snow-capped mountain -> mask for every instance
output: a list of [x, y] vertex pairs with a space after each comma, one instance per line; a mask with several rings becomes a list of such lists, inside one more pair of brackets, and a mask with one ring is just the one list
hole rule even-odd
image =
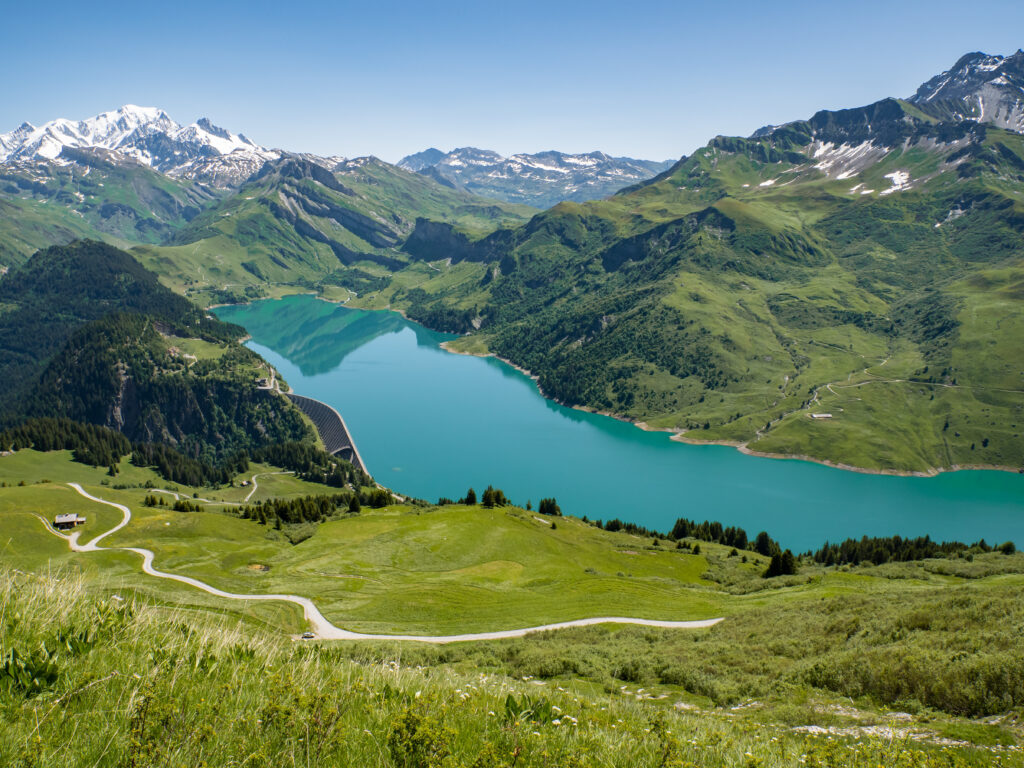
[[[793, 163], [794, 172], [810, 169], [824, 173], [830, 179], [850, 182], [848, 192], [851, 196], [878, 195], [885, 196], [917, 188], [977, 157], [993, 158], [981, 148], [992, 127], [1024, 134], [1024, 51], [1005, 57], [977, 52], [964, 55], [950, 69], [928, 80], [908, 99], [887, 98], [863, 107], [840, 110], [822, 110], [806, 120], [761, 128], [746, 141], [728, 137], [716, 137], [708, 146], [729, 152], [750, 151], [750, 141], [763, 143], [760, 159]], [[793, 181], [794, 175], [759, 181], [758, 187], [766, 188]], [[930, 159], [925, 164], [914, 160], [907, 151], [912, 148]]]
[[949, 70], [939, 74], [922, 85], [909, 101], [934, 116], [949, 120], [973, 119], [1018, 132], [1024, 132], [1024, 50], [1006, 57], [978, 52], [965, 55]]
[[398, 162], [399, 167], [429, 176], [440, 182], [478, 194], [507, 201], [546, 207], [562, 201], [581, 201], [603, 198], [623, 188], [656, 175], [672, 165], [671, 161], [662, 162], [610, 156], [600, 152], [573, 154], [551, 151], [534, 154], [517, 154], [507, 158], [493, 151], [467, 147], [444, 153], [432, 148], [405, 158]]
[[169, 175], [187, 178], [222, 187], [236, 185], [255, 172], [268, 160], [276, 158], [280, 154], [259, 146], [241, 134], [235, 134], [213, 125], [206, 117], [184, 127], [160, 109], [127, 105], [81, 121], [57, 119], [38, 127], [25, 123], [13, 131], [0, 135], [0, 162], [5, 164], [47, 161], [60, 162], [64, 148], [77, 149], [98, 148], [108, 150]]

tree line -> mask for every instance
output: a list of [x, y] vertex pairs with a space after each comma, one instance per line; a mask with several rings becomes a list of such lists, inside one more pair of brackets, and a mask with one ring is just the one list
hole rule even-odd
[[[501, 489], [496, 489], [492, 485], [488, 485], [479, 501], [481, 505], [486, 508], [509, 506], [512, 502]], [[464, 505], [475, 505], [479, 502], [474, 488], [470, 487], [464, 496], [456, 501], [448, 497], [439, 497], [438, 506], [443, 506], [457, 503]], [[555, 497], [541, 499], [537, 511], [541, 514], [560, 517], [562, 513]], [[528, 500], [524, 508], [528, 511], [532, 510], [532, 503]]]
[[[73, 461], [91, 466], [108, 467], [110, 475], [116, 475], [118, 462], [129, 453], [132, 465], [152, 468], [162, 477], [170, 482], [197, 487], [228, 485], [235, 476], [248, 470], [251, 460], [293, 470], [302, 479], [335, 487], [372, 487], [374, 483], [371, 476], [346, 461], [305, 443], [289, 442], [256, 448], [250, 453], [243, 451], [226, 457], [216, 465], [186, 455], [171, 446], [160, 443], [132, 443], [124, 434], [107, 427], [74, 421], [69, 418], [32, 418], [0, 432], [0, 449], [10, 451], [32, 448], [39, 451], [71, 450]], [[372, 489], [366, 503], [375, 507], [382, 496], [373, 492], [383, 489]]]
[[141, 467], [151, 467], [164, 478], [172, 482], [192, 486], [217, 486], [229, 484], [236, 475], [246, 471], [249, 467], [248, 457], [244, 452], [236, 454], [225, 459], [217, 466], [185, 455], [179, 451], [165, 444], [147, 443], [139, 443], [132, 447], [131, 464]]
[[122, 457], [133, 449], [128, 438], [119, 432], [103, 427], [76, 422], [62, 418], [42, 418], [29, 420], [0, 432], [0, 448], [6, 451], [14, 451], [30, 448], [43, 452], [63, 450], [72, 450], [73, 460], [79, 463], [95, 466], [115, 467]]
[[865, 536], [859, 540], [849, 539], [837, 544], [826, 543], [813, 555], [814, 561], [825, 566], [853, 565], [868, 562], [879, 565], [891, 562], [904, 562], [965, 553], [971, 551], [990, 552], [997, 549], [1005, 554], [1014, 554], [1017, 548], [1011, 540], [993, 548], [982, 539], [970, 545], [957, 541], [937, 543], [928, 536], [906, 539], [899, 536], [870, 538]]
[[340, 510], [351, 513], [358, 514], [363, 506], [379, 508], [392, 504], [396, 501], [391, 493], [381, 488], [365, 488], [358, 491], [349, 491], [327, 495], [310, 495], [299, 498], [285, 499], [279, 498], [258, 501], [254, 504], [242, 506], [238, 511], [239, 516], [245, 519], [255, 520], [262, 524], [272, 524], [276, 526], [323, 522]]
[[251, 451], [251, 457], [255, 461], [269, 464], [294, 471], [300, 479], [339, 488], [349, 485], [354, 487], [373, 486], [373, 481], [370, 475], [345, 460], [329, 454], [313, 445], [296, 441], [287, 441], [262, 446]]

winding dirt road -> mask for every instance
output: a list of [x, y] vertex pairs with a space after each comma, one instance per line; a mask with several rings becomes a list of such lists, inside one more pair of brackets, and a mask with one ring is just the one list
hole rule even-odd
[[244, 502], [248, 502], [256, 492], [258, 488], [257, 477], [262, 476], [293, 474], [295, 473], [292, 471], [280, 471], [276, 472], [269, 472], [254, 474], [251, 479], [252, 487], [247, 496], [245, 497]]
[[73, 552], [88, 552], [106, 550], [130, 551], [142, 556], [142, 572], [155, 577], [173, 580], [199, 589], [218, 597], [244, 601], [285, 601], [301, 606], [306, 620], [311, 624], [314, 632], [320, 639], [341, 640], [412, 641], [436, 644], [521, 637], [534, 632], [609, 623], [630, 624], [664, 628], [683, 629], [707, 628], [721, 622], [721, 618], [693, 621], [672, 621], [652, 620], [623, 617], [598, 617], [503, 631], [432, 636], [371, 634], [356, 633], [337, 627], [323, 616], [311, 600], [299, 596], [279, 594], [237, 594], [218, 589], [194, 578], [160, 571], [153, 567], [154, 553], [147, 549], [131, 547], [99, 547], [100, 541], [125, 527], [131, 520], [131, 511], [127, 506], [93, 496], [76, 483], [67, 484], [88, 500], [115, 508], [122, 512], [123, 518], [119, 524], [83, 544], [79, 544], [80, 532], [64, 535], [54, 530], [43, 520], [48, 530], [67, 541]]

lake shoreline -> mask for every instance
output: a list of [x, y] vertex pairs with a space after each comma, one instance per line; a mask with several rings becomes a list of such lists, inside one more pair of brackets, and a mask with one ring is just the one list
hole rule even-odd
[[[543, 395], [535, 375], [490, 353], [480, 339], [437, 332], [382, 312], [345, 313], [305, 295], [259, 307], [224, 309], [224, 319], [245, 326], [255, 341], [251, 342], [293, 387], [344, 412], [346, 423], [360, 435], [359, 451], [378, 471], [375, 479], [408, 495], [431, 499], [452, 496], [451, 488], [494, 484], [513, 500], [556, 496], [566, 514], [608, 520], [617, 517], [655, 530], [666, 530], [680, 515], [771, 532], [780, 543], [799, 550], [820, 546], [822, 541], [867, 536], [931, 536], [937, 540], [974, 540], [983, 526], [987, 540], [1018, 540], [1024, 537], [1024, 518], [1019, 515], [1024, 476], [1001, 472], [947, 473], [929, 482], [910, 477], [872, 477], [883, 472], [835, 472], [814, 466], [815, 460], [752, 461], [734, 445], [703, 450], [673, 444], [680, 431], [639, 420], [598, 418], [589, 408], [568, 408]], [[441, 351], [500, 360], [457, 363]], [[595, 482], [595, 467], [612, 477], [635, 481]], [[690, 431], [682, 442], [719, 435]]]
[[[745, 455], [761, 458], [804, 461], [846, 471], [862, 474], [901, 477], [936, 477], [943, 474], [964, 471], [995, 471], [1016, 474], [1024, 474], [1023, 468], [998, 465], [954, 465], [950, 467], [930, 467], [924, 470], [907, 470], [867, 468], [803, 454], [789, 454], [760, 451], [749, 447], [749, 441], [727, 440], [701, 440], [685, 436], [687, 431], [680, 428], [662, 428], [652, 427], [645, 421], [581, 405], [568, 405], [545, 393], [539, 382], [539, 376], [508, 359], [489, 351], [485, 353], [459, 350], [450, 347], [451, 340], [439, 343], [440, 348], [448, 353], [476, 357], [497, 359], [533, 381], [540, 395], [551, 402], [583, 412], [604, 416], [626, 423], [648, 432], [666, 432], [671, 434], [670, 440], [691, 445], [716, 445], [734, 448]], [[254, 301], [280, 300], [291, 295], [311, 295], [317, 300], [344, 307], [348, 302], [329, 299], [315, 292], [302, 292], [278, 297], [268, 297]], [[395, 312], [408, 321], [433, 331], [437, 331], [409, 317], [401, 308], [389, 307], [380, 309], [351, 308], [366, 311]]]
[[903, 477], [936, 477], [942, 474], [961, 471], [997, 471], [1018, 474], [1022, 473], [1022, 468], [996, 465], [955, 465], [951, 467], [931, 467], [925, 470], [907, 470], [867, 468], [803, 454], [789, 454], [760, 451], [749, 447], [749, 442], [734, 440], [703, 440], [686, 437], [687, 430], [668, 427], [651, 427], [646, 421], [638, 420], [618, 414], [580, 405], [569, 405], [547, 395], [539, 383], [539, 376], [507, 359], [492, 352], [483, 353], [452, 349], [449, 342], [442, 342], [439, 346], [449, 353], [476, 357], [497, 359], [534, 381], [541, 396], [553, 402], [579, 411], [607, 417], [629, 424], [647, 432], [665, 432], [671, 435], [670, 440], [690, 445], [714, 445], [731, 447], [746, 455], [761, 458], [804, 461], [846, 471], [864, 474]]

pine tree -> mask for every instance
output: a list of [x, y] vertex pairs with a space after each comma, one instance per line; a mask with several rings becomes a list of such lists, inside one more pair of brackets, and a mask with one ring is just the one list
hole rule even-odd
[[797, 568], [795, 558], [790, 550], [788, 549], [780, 554], [773, 555], [767, 569], [763, 574], [764, 578], [771, 578], [784, 575], [792, 575], [797, 573]]

